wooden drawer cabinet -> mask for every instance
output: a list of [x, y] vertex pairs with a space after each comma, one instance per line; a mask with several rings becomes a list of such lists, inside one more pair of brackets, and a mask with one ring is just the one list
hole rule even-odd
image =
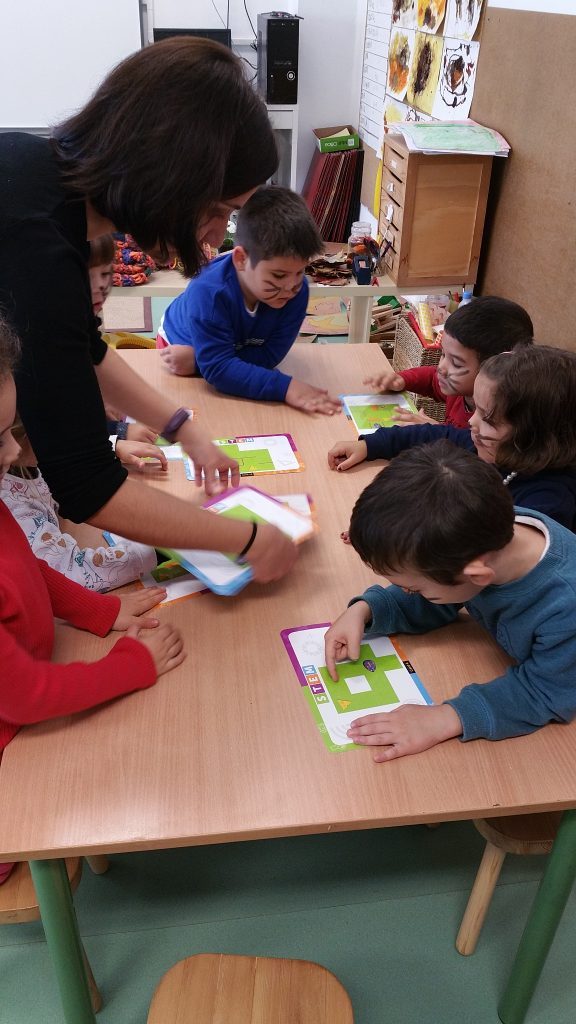
[[393, 247], [387, 254], [385, 270], [399, 286], [416, 286], [451, 285], [459, 282], [472, 284], [476, 281], [493, 157], [461, 154], [436, 155], [410, 152], [400, 135], [386, 138], [384, 151], [379, 231], [388, 239], [393, 234]]

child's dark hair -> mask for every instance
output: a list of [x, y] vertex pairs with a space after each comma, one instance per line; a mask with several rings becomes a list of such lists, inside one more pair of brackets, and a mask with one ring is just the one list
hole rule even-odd
[[236, 244], [244, 247], [253, 268], [261, 261], [279, 257], [295, 257], [306, 261], [322, 251], [323, 243], [317, 227], [304, 201], [299, 195], [287, 188], [279, 186], [268, 186], [257, 190], [239, 212], [235, 240]]
[[113, 263], [115, 254], [115, 244], [113, 234], [106, 234], [96, 237], [90, 241], [90, 251], [88, 264], [89, 268], [98, 267], [105, 265], [109, 265]]
[[496, 424], [504, 419], [512, 426], [511, 436], [498, 444], [496, 461], [499, 468], [530, 476], [544, 469], [561, 469], [576, 465], [576, 353], [547, 346], [535, 345], [492, 357], [483, 364], [481, 372], [495, 384], [493, 409], [481, 411]]
[[278, 166], [277, 148], [266, 108], [244, 73], [242, 61], [225, 47], [204, 38], [173, 37], [144, 48], [129, 56], [110, 72], [84, 107], [54, 130], [54, 146], [67, 187], [77, 195], [87, 197], [99, 214], [112, 222], [118, 231], [131, 234], [144, 251], [157, 248], [168, 263], [170, 246], [175, 248], [189, 277], [205, 262], [197, 236], [201, 221], [209, 215], [213, 204], [241, 195], [266, 181]]
[[21, 348], [19, 339], [10, 327], [0, 310], [0, 383], [3, 383], [14, 371], [18, 362]]
[[497, 470], [471, 453], [442, 440], [433, 444], [412, 448], [401, 453], [362, 492], [353, 509], [349, 534], [351, 543], [364, 562], [380, 575], [412, 568], [443, 585], [453, 585], [466, 565], [478, 557], [505, 547], [513, 538], [514, 516], [512, 499]]
[[444, 325], [445, 332], [457, 340], [461, 345], [474, 351], [481, 363], [493, 355], [513, 349], [517, 345], [530, 345], [533, 341], [533, 325], [530, 316], [522, 306], [510, 300], [496, 296], [480, 296], [451, 314]]

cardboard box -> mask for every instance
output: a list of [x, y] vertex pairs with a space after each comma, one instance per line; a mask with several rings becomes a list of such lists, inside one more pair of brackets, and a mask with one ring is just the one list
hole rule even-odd
[[[360, 145], [359, 136], [351, 126], [344, 125], [313, 130], [320, 153], [334, 152], [351, 149], [358, 149]], [[330, 137], [342, 131], [349, 133], [336, 138]]]

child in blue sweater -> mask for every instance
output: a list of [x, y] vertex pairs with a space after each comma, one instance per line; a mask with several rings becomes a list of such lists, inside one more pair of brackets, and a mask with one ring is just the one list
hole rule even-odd
[[475, 409], [470, 421], [470, 429], [459, 429], [442, 423], [378, 429], [373, 433], [334, 446], [328, 454], [330, 468], [343, 472], [364, 460], [392, 459], [402, 451], [417, 445], [432, 443], [444, 438], [461, 447], [478, 454], [479, 458], [496, 465], [516, 504], [544, 513], [569, 529], [576, 531], [576, 418], [570, 411], [576, 409], [576, 353], [541, 345], [516, 347], [513, 351], [495, 355], [483, 363], [474, 384]]
[[530, 733], [550, 722], [568, 722], [576, 715], [576, 537], [544, 515], [513, 506], [511, 497], [494, 467], [445, 441], [405, 451], [365, 489], [354, 506], [349, 540], [364, 562], [392, 583], [390, 587], [373, 586], [354, 600], [325, 634], [326, 666], [335, 680], [337, 659], [358, 659], [363, 634], [422, 633], [456, 621], [462, 607], [487, 630], [516, 662], [500, 676], [485, 684], [470, 683], [456, 697], [434, 706], [407, 705], [389, 713], [367, 715], [354, 721], [347, 735], [356, 743], [380, 747], [373, 759], [380, 762], [426, 749], [452, 737], [498, 739]]
[[291, 190], [277, 186], [267, 186], [256, 191], [239, 213], [234, 249], [208, 263], [167, 309], [160, 327], [157, 342], [164, 365], [172, 374], [189, 375], [196, 371], [220, 392], [252, 399], [279, 401], [308, 412], [332, 414], [340, 410], [341, 402], [325, 391], [291, 377], [277, 369], [296, 339], [307, 309], [309, 288], [304, 275], [306, 263], [322, 249], [322, 240], [303, 199]]

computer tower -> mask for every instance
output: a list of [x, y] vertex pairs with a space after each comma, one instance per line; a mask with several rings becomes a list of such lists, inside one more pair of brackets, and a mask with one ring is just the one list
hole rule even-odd
[[257, 20], [257, 84], [259, 92], [267, 104], [279, 104], [296, 105], [298, 101], [298, 68], [299, 18], [283, 12], [258, 13]]

